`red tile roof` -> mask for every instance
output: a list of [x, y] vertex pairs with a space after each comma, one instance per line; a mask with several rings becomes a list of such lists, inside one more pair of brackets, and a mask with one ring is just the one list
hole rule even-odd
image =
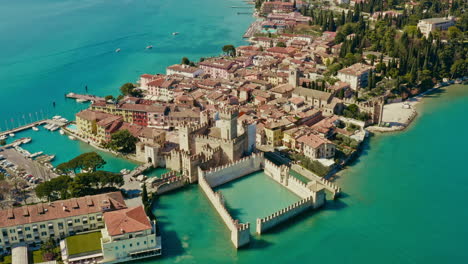
[[104, 211], [103, 207], [108, 207], [112, 210], [117, 210], [127, 208], [121, 192], [113, 192], [108, 193], [65, 200], [60, 200], [49, 203], [39, 203], [39, 204], [7, 209], [0, 211], [0, 227], [7, 227], [34, 223], [48, 221], [56, 219], [65, 218], [96, 213]]
[[132, 233], [146, 230], [153, 228], [144, 210], [143, 206], [136, 207], [117, 211], [104, 213], [104, 219], [106, 226], [106, 228], [110, 236], [114, 236], [121, 235], [127, 233]]

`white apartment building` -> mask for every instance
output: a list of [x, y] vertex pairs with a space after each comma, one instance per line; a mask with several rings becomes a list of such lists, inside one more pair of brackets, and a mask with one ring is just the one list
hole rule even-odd
[[424, 36], [428, 37], [430, 32], [432, 32], [436, 30], [447, 30], [450, 26], [454, 26], [455, 22], [453, 17], [443, 17], [441, 18], [433, 18], [420, 20], [417, 25], [421, 32]]
[[120, 192], [109, 193], [57, 201], [52, 202], [7, 209], [0, 211], [0, 251], [2, 254], [9, 253], [13, 245], [24, 244], [34, 247], [51, 238], [57, 241], [71, 235], [85, 231], [103, 228], [104, 226], [103, 216], [104, 212], [126, 208], [125, 202]]
[[190, 65], [182, 65], [176, 64], [166, 68], [166, 74], [169, 75], [180, 75], [191, 78], [194, 78], [202, 74], [203, 74], [203, 70], [196, 67], [188, 66]]
[[332, 142], [327, 139], [321, 137], [321, 136], [313, 134], [303, 136], [298, 139], [298, 143], [302, 144], [302, 148], [304, 155], [311, 159], [329, 159], [335, 157], [336, 146]]
[[363, 87], [367, 86], [370, 71], [372, 68], [371, 66], [363, 64], [364, 63], [356, 63], [346, 68], [339, 70], [338, 73], [337, 78], [339, 79], [343, 82], [349, 83], [351, 88], [352, 89], [356, 91]]
[[104, 214], [105, 228], [101, 230], [102, 236], [101, 241], [103, 256], [101, 263], [117, 263], [135, 260], [155, 256], [161, 255], [161, 238], [156, 233], [156, 226], [154, 221], [150, 221], [146, 215], [143, 206], [110, 212]]

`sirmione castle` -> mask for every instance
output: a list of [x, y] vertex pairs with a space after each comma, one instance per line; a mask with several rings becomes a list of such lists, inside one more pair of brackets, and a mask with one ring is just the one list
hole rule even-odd
[[[146, 158], [156, 167], [165, 167], [173, 171], [163, 175], [158, 179], [151, 179], [151, 187], [157, 195], [180, 188], [187, 184], [198, 182], [200, 188], [229, 230], [231, 235], [231, 241], [236, 249], [248, 245], [251, 239], [251, 233], [261, 234], [303, 212], [319, 208], [324, 205], [326, 198], [325, 190], [331, 191], [333, 200], [341, 192], [340, 188], [324, 179], [318, 177], [306, 184], [290, 174], [291, 169], [310, 178], [309, 172], [296, 164], [277, 165], [265, 157], [263, 152], [255, 150], [255, 139], [249, 138], [248, 126], [244, 124], [238, 124], [237, 118], [240, 112], [235, 108], [225, 108], [219, 110], [216, 125], [213, 116], [217, 113], [201, 112], [201, 124], [185, 124], [179, 127], [179, 146], [169, 152], [160, 152], [158, 146], [145, 146]], [[263, 171], [267, 177], [273, 180], [282, 187], [297, 195], [299, 200], [269, 215], [259, 215], [256, 220], [255, 229], [250, 227], [251, 223], [242, 223], [237, 219], [233, 218], [225, 206], [226, 201], [222, 193], [213, 189], [222, 185], [258, 171]]]

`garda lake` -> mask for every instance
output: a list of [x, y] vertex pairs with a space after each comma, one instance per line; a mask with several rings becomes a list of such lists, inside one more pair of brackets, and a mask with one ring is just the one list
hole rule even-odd
[[[144, 263], [372, 263], [468, 263], [468, 225], [468, 211], [464, 208], [468, 200], [468, 175], [466, 171], [468, 142], [468, 119], [465, 113], [468, 108], [468, 86], [454, 85], [431, 94], [419, 106], [421, 114], [406, 131], [390, 134], [373, 136], [367, 143], [360, 158], [340, 175], [337, 183], [345, 190], [341, 199], [328, 202], [323, 210], [306, 214], [261, 236], [254, 236], [254, 240], [248, 248], [237, 251], [231, 245], [228, 231], [197, 185], [157, 198], [154, 208], [162, 238], [163, 257], [148, 260]], [[90, 93], [102, 96], [109, 94], [116, 95], [121, 84], [135, 81], [140, 74], [162, 72], [169, 65], [177, 63], [185, 56], [192, 60], [219, 54], [224, 44], [240, 45], [244, 43], [241, 37], [253, 19], [250, 15], [239, 15], [231, 6], [246, 5], [242, 0], [163, 1], [157, 0], [18, 0], [14, 1], [0, 0], [0, 82], [0, 130], [26, 122], [37, 117], [60, 115], [72, 120], [75, 112], [88, 106], [64, 98], [64, 94], [70, 92], [84, 93], [86, 84]], [[94, 149], [76, 141], [71, 141], [57, 133], [26, 131], [16, 136], [31, 136], [33, 140], [25, 149], [57, 155], [55, 163], [68, 160], [79, 154]], [[228, 197], [234, 206], [248, 204], [245, 199], [255, 190], [241, 181], [236, 183], [235, 189]], [[103, 153], [108, 164], [105, 169], [117, 171], [123, 168], [133, 168], [136, 164]], [[153, 50], [144, 48], [153, 44]], [[252, 180], [253, 185], [263, 181]], [[270, 203], [267, 208], [276, 209]], [[273, 203], [275, 199], [264, 200]]]

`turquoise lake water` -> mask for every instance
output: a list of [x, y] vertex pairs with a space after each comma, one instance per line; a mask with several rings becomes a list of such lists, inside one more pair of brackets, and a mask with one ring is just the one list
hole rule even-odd
[[272, 179], [267, 176], [263, 171], [259, 171], [236, 180], [222, 185], [216, 188], [215, 191], [220, 191], [224, 197], [226, 202], [226, 206], [230, 212], [233, 218], [238, 219], [243, 223], [249, 222], [253, 225], [257, 218], [263, 218], [300, 200], [300, 197], [286, 189]]
[[[468, 217], [467, 203], [468, 175], [466, 171], [468, 142], [468, 119], [465, 113], [468, 108], [468, 87], [455, 86], [444, 92], [435, 94], [424, 101], [422, 114], [411, 128], [405, 132], [373, 137], [359, 160], [340, 176], [339, 182], [345, 193], [340, 200], [328, 203], [323, 210], [305, 215], [294, 221], [254, 239], [248, 248], [238, 251], [232, 248], [227, 229], [197, 186], [190, 186], [182, 191], [168, 194], [158, 199], [154, 206], [163, 240], [164, 256], [143, 263], [370, 263], [467, 263]], [[221, 46], [228, 44], [240, 45], [242, 36], [252, 19], [249, 15], [240, 15], [230, 6], [244, 4], [239, 0], [164, 1], [146, 0], [0, 0], [0, 82], [0, 129], [23, 120], [41, 111], [50, 115], [58, 114], [71, 119], [75, 111], [87, 106], [64, 99], [63, 95], [68, 91], [83, 92], [87, 83], [90, 92], [100, 95], [115, 94], [122, 83], [136, 80], [141, 73], [163, 72], [165, 66], [179, 62], [184, 55], [194, 60], [200, 57], [219, 54]], [[25, 149], [58, 155], [55, 163], [67, 160], [82, 152], [94, 150], [81, 143], [70, 141], [57, 133], [27, 131], [16, 136], [33, 136], [33, 142]], [[116, 171], [136, 164], [104, 155], [108, 163], [106, 169]], [[241, 201], [246, 193], [236, 191], [229, 199]], [[150, 44], [155, 47], [151, 50], [144, 50]], [[52, 101], [57, 102], [57, 107], [52, 109]], [[117, 48], [123, 49], [120, 53], [113, 52]], [[172, 37], [174, 31], [181, 33]]]
[[[69, 92], [84, 93], [86, 84], [90, 93], [102, 96], [109, 94], [117, 95], [119, 87], [126, 82], [135, 82], [142, 73], [164, 73], [166, 67], [179, 62], [183, 56], [196, 61], [201, 57], [213, 56], [221, 53], [221, 46], [228, 44], [240, 45], [245, 43], [241, 37], [253, 19], [250, 15], [237, 15], [237, 10], [230, 6], [246, 6], [241, 0], [228, 0], [222, 1], [210, 0], [194, 1], [186, 0], [170, 1], [146, 0], [20, 0], [14, 1], [0, 0], [0, 35], [3, 39], [0, 43], [0, 82], [4, 84], [0, 88], [0, 131], [40, 118], [60, 115], [74, 121], [74, 114], [81, 109], [86, 108], [89, 104], [80, 104], [63, 96]], [[58, 133], [33, 133], [29, 131], [16, 136], [33, 136], [33, 142], [24, 148], [33, 152], [41, 150], [48, 154], [57, 154], [55, 164], [71, 159], [80, 153], [92, 149], [81, 143], [67, 141], [66, 137], [60, 137]], [[114, 171], [135, 166], [131, 163], [105, 154], [108, 164], [106, 168]], [[152, 44], [154, 49], [148, 50], [144, 48]], [[175, 37], [171, 32], [180, 32]], [[118, 48], [122, 50], [118, 53], [113, 52]], [[52, 102], [57, 103], [54, 109]]]

